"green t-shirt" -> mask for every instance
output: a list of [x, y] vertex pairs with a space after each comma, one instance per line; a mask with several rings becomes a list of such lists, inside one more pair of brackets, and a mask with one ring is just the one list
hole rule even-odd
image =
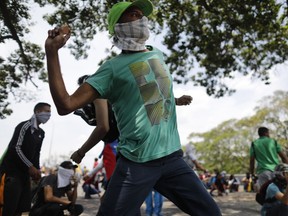
[[275, 168], [279, 163], [278, 153], [281, 151], [281, 147], [277, 142], [277, 141], [268, 137], [264, 136], [263, 136], [253, 142], [254, 144], [254, 149], [251, 145], [250, 152], [250, 156], [254, 156], [256, 158], [257, 164], [257, 171], [256, 169], [257, 174], [259, 174], [267, 170], [274, 171]]
[[102, 97], [108, 99], [112, 106], [120, 133], [118, 150], [122, 155], [131, 160], [137, 162], [144, 162], [160, 158], [176, 151], [181, 148], [179, 136], [177, 128], [175, 102], [173, 92], [172, 79], [169, 71], [163, 60], [163, 55], [158, 49], [154, 48], [150, 51], [131, 54], [121, 54], [114, 58], [105, 62], [87, 81], [91, 86], [97, 90]]

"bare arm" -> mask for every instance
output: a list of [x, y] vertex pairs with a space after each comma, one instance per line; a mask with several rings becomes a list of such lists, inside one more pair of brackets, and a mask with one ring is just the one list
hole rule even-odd
[[254, 156], [250, 156], [250, 174], [253, 175], [254, 175], [255, 163], [255, 157]]
[[99, 98], [99, 93], [95, 90], [88, 84], [83, 84], [76, 90], [74, 94], [69, 95], [67, 91], [62, 77], [59, 58], [58, 54], [58, 50], [64, 46], [70, 37], [70, 29], [66, 35], [66, 33], [62, 28], [57, 28], [48, 31], [48, 36], [45, 42], [45, 47], [47, 62], [48, 76], [50, 91], [56, 107], [59, 114], [61, 115], [65, 115], [77, 109], [82, 107], [88, 103], [94, 101], [98, 96]]
[[[287, 186], [284, 193], [282, 193], [280, 192], [275, 195], [275, 198], [280, 201], [285, 205], [288, 205], [288, 188]], [[287, 184], [288, 182], [288, 173], [285, 173], [285, 177]]]
[[284, 194], [280, 192], [278, 192], [275, 196], [276, 199], [280, 201], [285, 205], [288, 205], [288, 187], [286, 187]]
[[102, 138], [106, 135], [109, 130], [109, 120], [108, 107], [107, 100], [101, 99], [97, 99], [92, 103], [94, 103], [96, 116], [97, 124], [96, 128], [93, 131], [87, 140], [81, 147], [81, 148], [76, 151], [71, 155], [71, 159], [77, 163], [80, 163], [83, 158], [88, 151], [101, 141]]
[[200, 170], [204, 172], [208, 171], [196, 160], [193, 161], [193, 162], [198, 170]]
[[72, 189], [66, 193], [69, 201], [71, 201], [72, 204], [75, 204], [77, 199], [78, 194], [77, 191], [78, 183], [75, 177], [73, 177], [72, 182], [73, 182], [72, 187]]
[[284, 152], [282, 151], [277, 154], [281, 157], [279, 158], [281, 158], [282, 162], [288, 164], [288, 158]]
[[48, 185], [44, 187], [44, 198], [45, 202], [51, 202], [51, 203], [53, 202], [65, 205], [68, 205], [72, 202], [66, 199], [68, 198], [60, 198], [53, 195], [53, 188], [50, 186]]

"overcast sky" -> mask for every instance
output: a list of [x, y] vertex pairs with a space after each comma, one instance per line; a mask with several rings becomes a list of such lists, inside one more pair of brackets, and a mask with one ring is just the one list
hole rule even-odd
[[[233, 86], [238, 91], [233, 95], [218, 99], [207, 96], [204, 88], [198, 87], [194, 87], [191, 83], [186, 85], [178, 85], [174, 84], [174, 90], [175, 98], [184, 94], [193, 96], [193, 103], [189, 106], [177, 107], [177, 113], [178, 127], [182, 144], [183, 146], [188, 142], [187, 137], [192, 132], [203, 132], [211, 129], [226, 120], [233, 118], [238, 119], [255, 114], [253, 110], [256, 105], [258, 100], [265, 96], [272, 95], [275, 90], [281, 90], [288, 91], [288, 79], [287, 66], [282, 65], [273, 69], [271, 78], [272, 84], [268, 86], [261, 82], [256, 80], [252, 81], [249, 77], [241, 77], [230, 81], [229, 85]], [[45, 130], [46, 134], [41, 153], [41, 163], [45, 160], [61, 155], [69, 155], [80, 147], [88, 137], [94, 128], [89, 126], [78, 116], [71, 114], [64, 116], [59, 116], [57, 113], [49, 92], [48, 84], [39, 83], [41, 84], [37, 90], [32, 85], [27, 85], [26, 89], [28, 93], [35, 97], [34, 101], [17, 103], [11, 100], [13, 114], [6, 119], [0, 121], [0, 154], [2, 154], [11, 139], [15, 126], [22, 121], [29, 119], [32, 115], [34, 106], [37, 102], [44, 101], [52, 104], [52, 117], [47, 123], [40, 126]], [[85, 60], [77, 61], [72, 57], [67, 49], [60, 50], [60, 57], [62, 72], [67, 89], [69, 93], [73, 93], [77, 86], [77, 80], [81, 75], [94, 73], [98, 67], [99, 60], [105, 57], [105, 48], [110, 48], [111, 44], [107, 36], [107, 31], [102, 34], [98, 34], [93, 42], [92, 47], [89, 53], [89, 58]], [[43, 47], [47, 35], [47, 31], [50, 27], [43, 22], [38, 22], [29, 38]], [[99, 156], [104, 144], [100, 143], [89, 152], [84, 159], [81, 165], [86, 165], [88, 169], [92, 168], [94, 158]], [[0, 45], [1, 55], [7, 55], [11, 49], [15, 48], [15, 44], [11, 44], [9, 47]], [[157, 38], [152, 37], [147, 44], [155, 45], [161, 48]]]

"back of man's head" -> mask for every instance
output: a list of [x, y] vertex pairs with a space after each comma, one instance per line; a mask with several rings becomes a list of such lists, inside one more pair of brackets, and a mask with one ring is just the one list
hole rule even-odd
[[67, 169], [75, 169], [79, 166], [73, 164], [71, 161], [63, 161], [60, 165], [62, 168]]
[[261, 137], [262, 136], [268, 136], [269, 134], [269, 129], [265, 127], [259, 127], [258, 131], [258, 135]]
[[281, 179], [285, 179], [286, 175], [288, 175], [288, 164], [282, 163], [280, 164], [279, 164], [275, 167], [274, 172], [275, 177]]

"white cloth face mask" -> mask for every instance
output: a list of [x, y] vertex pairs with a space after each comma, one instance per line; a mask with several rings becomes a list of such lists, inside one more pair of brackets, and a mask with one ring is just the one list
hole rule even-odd
[[57, 184], [58, 188], [66, 187], [66, 186], [70, 184], [70, 180], [71, 178], [74, 174], [74, 170], [72, 169], [66, 169], [60, 166], [58, 169], [57, 175], [58, 179], [56, 180], [58, 180]]
[[115, 34], [113, 38], [113, 44], [117, 47], [122, 50], [139, 51], [144, 50], [146, 49], [145, 44], [149, 37], [148, 18], [144, 16], [142, 18], [131, 22], [123, 23], [117, 23], [115, 26], [114, 31], [115, 29]]
[[44, 124], [49, 120], [51, 116], [51, 112], [39, 112], [41, 113], [36, 113], [36, 117], [39, 122], [43, 124]]

